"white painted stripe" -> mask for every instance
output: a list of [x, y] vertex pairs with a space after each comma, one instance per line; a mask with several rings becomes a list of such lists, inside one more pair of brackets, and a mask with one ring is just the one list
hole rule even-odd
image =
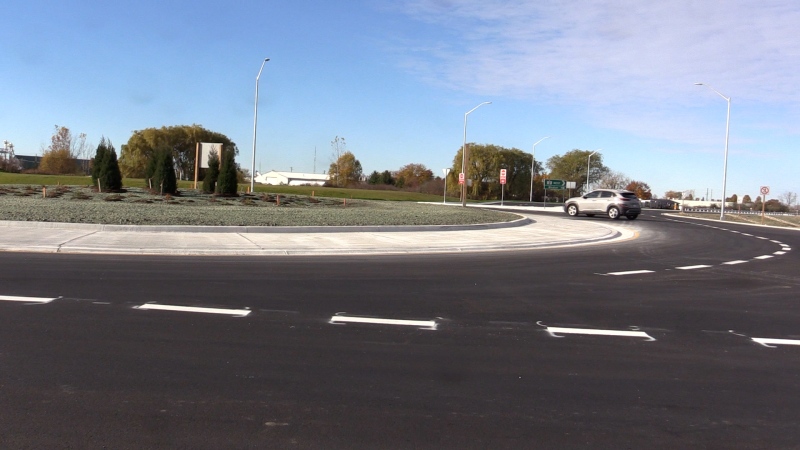
[[733, 233], [740, 234], [741, 234], [741, 232], [733, 230], [727, 230]]
[[773, 255], [764, 255], [756, 257], [753, 259], [760, 259], [758, 260], [768, 259], [773, 257]]
[[722, 265], [733, 265], [745, 263], [748, 261], [740, 260], [734, 260], [736, 261], [731, 261], [722, 263]]
[[787, 251], [791, 251], [791, 247], [785, 246], [781, 248], [783, 249], [781, 250]]
[[676, 269], [681, 270], [690, 270], [706, 268], [712, 267], [713, 266], [705, 265], [696, 265], [692, 266], [688, 266], [676, 267]]
[[784, 251], [777, 251], [772, 254], [777, 255], [783, 255], [787, 253]]
[[771, 240], [769, 241], [777, 244], [784, 244], [780, 241], [776, 240]]
[[765, 240], [769, 240], [768, 239], [767, 237], [763, 237], [757, 236], [757, 239]]
[[777, 345], [800, 345], [800, 340], [777, 339], [765, 338], [752, 338], [752, 340], [762, 345], [770, 347], [770, 344]]
[[243, 317], [249, 315], [251, 311], [246, 309], [225, 309], [217, 308], [193, 307], [170, 305], [166, 305], [149, 303], [135, 307], [136, 309], [169, 311], [201, 313], [230, 315]]
[[29, 303], [48, 303], [57, 299], [55, 298], [28, 297], [18, 296], [0, 296], [0, 301], [28, 302]]
[[617, 276], [628, 275], [641, 274], [650, 273], [654, 273], [654, 271], [650, 270], [636, 270], [635, 271], [631, 271], [615, 272], [605, 274], [607, 275], [612, 275]]
[[746, 233], [740, 233], [745, 236], [751, 236], [751, 237], [754, 235]]
[[330, 322], [331, 324], [340, 323], [362, 323], [387, 325], [408, 326], [414, 326], [433, 330], [437, 330], [437, 323], [434, 321], [388, 319], [367, 317], [353, 317], [336, 315], [331, 317]]
[[573, 328], [551, 327], [547, 327], [546, 329], [551, 335], [555, 336], [556, 333], [561, 334], [571, 334], [594, 335], [626, 337], [639, 337], [646, 338], [652, 341], [656, 340], [645, 332], [639, 331], [607, 330], [601, 329], [585, 329]]

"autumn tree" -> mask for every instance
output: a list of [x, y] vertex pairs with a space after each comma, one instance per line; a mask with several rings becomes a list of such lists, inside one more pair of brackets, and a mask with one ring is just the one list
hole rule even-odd
[[623, 173], [611, 170], [608, 170], [592, 187], [595, 189], [625, 189], [625, 187], [633, 181]]
[[422, 164], [411, 163], [402, 167], [393, 174], [394, 183], [398, 188], [412, 189], [416, 188], [433, 178], [433, 172]]
[[221, 143], [223, 150], [231, 150], [238, 155], [238, 149], [235, 143], [223, 134], [205, 129], [200, 125], [193, 125], [182, 125], [157, 128], [150, 128], [134, 131], [127, 144], [123, 145], [119, 162], [122, 173], [125, 177], [141, 178], [146, 176], [149, 163], [159, 147], [168, 148], [172, 153], [175, 168], [182, 174], [190, 174], [194, 172], [197, 142], [208, 142]]
[[328, 171], [329, 179], [329, 183], [337, 187], [346, 187], [360, 182], [363, 172], [361, 164], [355, 157], [353, 153], [349, 151], [344, 151], [337, 160], [331, 163]]
[[683, 193], [680, 191], [669, 190], [671, 191], [667, 191], [664, 195], [665, 198], [670, 199], [678, 200], [683, 198]]
[[[72, 132], [66, 127], [55, 125], [55, 129], [49, 146], [43, 150], [43, 155], [39, 165], [39, 171], [48, 174], [76, 174], [80, 172], [80, 167], [77, 161], [77, 157], [74, 151]], [[84, 143], [86, 135], [82, 135]]]
[[112, 192], [121, 190], [122, 186], [122, 178], [115, 149], [110, 141], [103, 137], [98, 146], [92, 164], [91, 174], [94, 186], [99, 183], [101, 190]]
[[649, 200], [653, 197], [649, 185], [646, 183], [633, 180], [623, 188], [625, 189], [634, 192], [639, 199], [645, 200]]
[[[600, 180], [610, 170], [602, 164], [603, 154], [585, 150], [575, 149], [563, 155], [556, 155], [547, 160], [547, 166], [550, 170], [550, 175], [552, 179], [559, 179], [576, 182], [578, 187], [578, 192], [585, 192], [586, 188]], [[588, 173], [587, 177], [587, 164], [589, 164]], [[591, 154], [591, 160], [588, 159]]]

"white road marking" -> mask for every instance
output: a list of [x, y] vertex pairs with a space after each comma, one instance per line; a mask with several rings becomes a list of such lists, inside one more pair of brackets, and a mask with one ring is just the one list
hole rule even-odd
[[676, 269], [681, 270], [690, 270], [706, 268], [712, 267], [713, 266], [705, 265], [696, 265], [692, 266], [688, 266], [676, 267]]
[[769, 240], [768, 239], [767, 237], [763, 237], [757, 236], [757, 239], [765, 240]]
[[625, 337], [637, 337], [646, 338], [651, 341], [655, 341], [655, 339], [644, 332], [640, 331], [609, 330], [597, 329], [584, 329], [574, 328], [552, 327], [546, 327], [546, 331], [552, 336], [557, 338], [556, 333], [561, 334], [571, 334], [594, 335]]
[[414, 326], [426, 329], [435, 330], [437, 329], [437, 323], [434, 321], [410, 320], [390, 319], [367, 317], [356, 317], [335, 315], [330, 318], [330, 323], [334, 324], [339, 323], [362, 323], [387, 325], [408, 326]]
[[773, 255], [764, 255], [756, 257], [753, 259], [760, 259], [758, 260], [768, 259], [773, 257]]
[[750, 338], [754, 341], [758, 343], [767, 347], [774, 348], [775, 345], [800, 345], [800, 340], [779, 339], [763, 338]]
[[172, 311], [181, 312], [206, 313], [209, 314], [219, 314], [243, 317], [249, 315], [251, 311], [247, 309], [227, 309], [217, 308], [195, 307], [180, 306], [172, 305], [166, 305], [150, 303], [134, 307], [137, 309], [150, 310]]
[[751, 237], [754, 235], [746, 233], [740, 233], [744, 236], [751, 236]]
[[788, 246], [784, 246], [781, 248], [785, 251], [790, 251], [791, 249], [792, 248]]
[[771, 240], [769, 241], [777, 244], [784, 244], [780, 241], [776, 240]]
[[53, 301], [58, 298], [48, 298], [34, 297], [12, 296], [0, 296], [0, 301], [28, 302], [29, 303], [48, 303]]
[[783, 255], [787, 253], [784, 251], [777, 251], [772, 254], [777, 255]]
[[720, 264], [725, 265], [733, 265], [745, 263], [748, 261], [740, 260], [736, 260], [734, 261], [730, 261], [722, 263]]
[[627, 271], [617, 272], [607, 273], [606, 275], [622, 276], [623, 275], [645, 274], [646, 273], [654, 273], [654, 271], [650, 270], [637, 270], [633, 271]]

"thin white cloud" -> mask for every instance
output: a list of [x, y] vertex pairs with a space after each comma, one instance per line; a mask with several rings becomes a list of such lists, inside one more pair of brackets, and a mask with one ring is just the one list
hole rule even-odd
[[410, 0], [401, 4], [403, 13], [426, 26], [427, 34], [408, 37], [416, 50], [405, 54], [405, 64], [422, 77], [468, 92], [573, 103], [579, 101], [597, 105], [625, 104], [631, 101], [663, 102], [680, 105], [697, 102], [698, 93], [690, 85], [696, 81], [704, 81], [735, 97], [763, 102], [800, 102], [800, 92], [795, 89], [800, 79], [800, 40], [796, 39], [800, 13], [800, 4], [793, 0], [741, 1], [708, 1], [672, 0], [668, 2], [583, 0], [575, 1]]

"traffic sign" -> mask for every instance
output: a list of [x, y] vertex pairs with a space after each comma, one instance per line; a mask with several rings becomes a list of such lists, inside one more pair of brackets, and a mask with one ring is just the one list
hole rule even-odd
[[506, 184], [507, 176], [507, 169], [501, 169], [500, 172], [500, 182], [502, 185]]
[[463, 185], [465, 180], [465, 176], [463, 172], [461, 173], [459, 173], [459, 184]]
[[547, 189], [565, 189], [566, 187], [566, 182], [565, 180], [561, 180], [545, 179], [544, 182], [544, 188]]
[[771, 189], [767, 186], [763, 186], [760, 188], [760, 192], [762, 195], [766, 195], [769, 194], [770, 190]]

